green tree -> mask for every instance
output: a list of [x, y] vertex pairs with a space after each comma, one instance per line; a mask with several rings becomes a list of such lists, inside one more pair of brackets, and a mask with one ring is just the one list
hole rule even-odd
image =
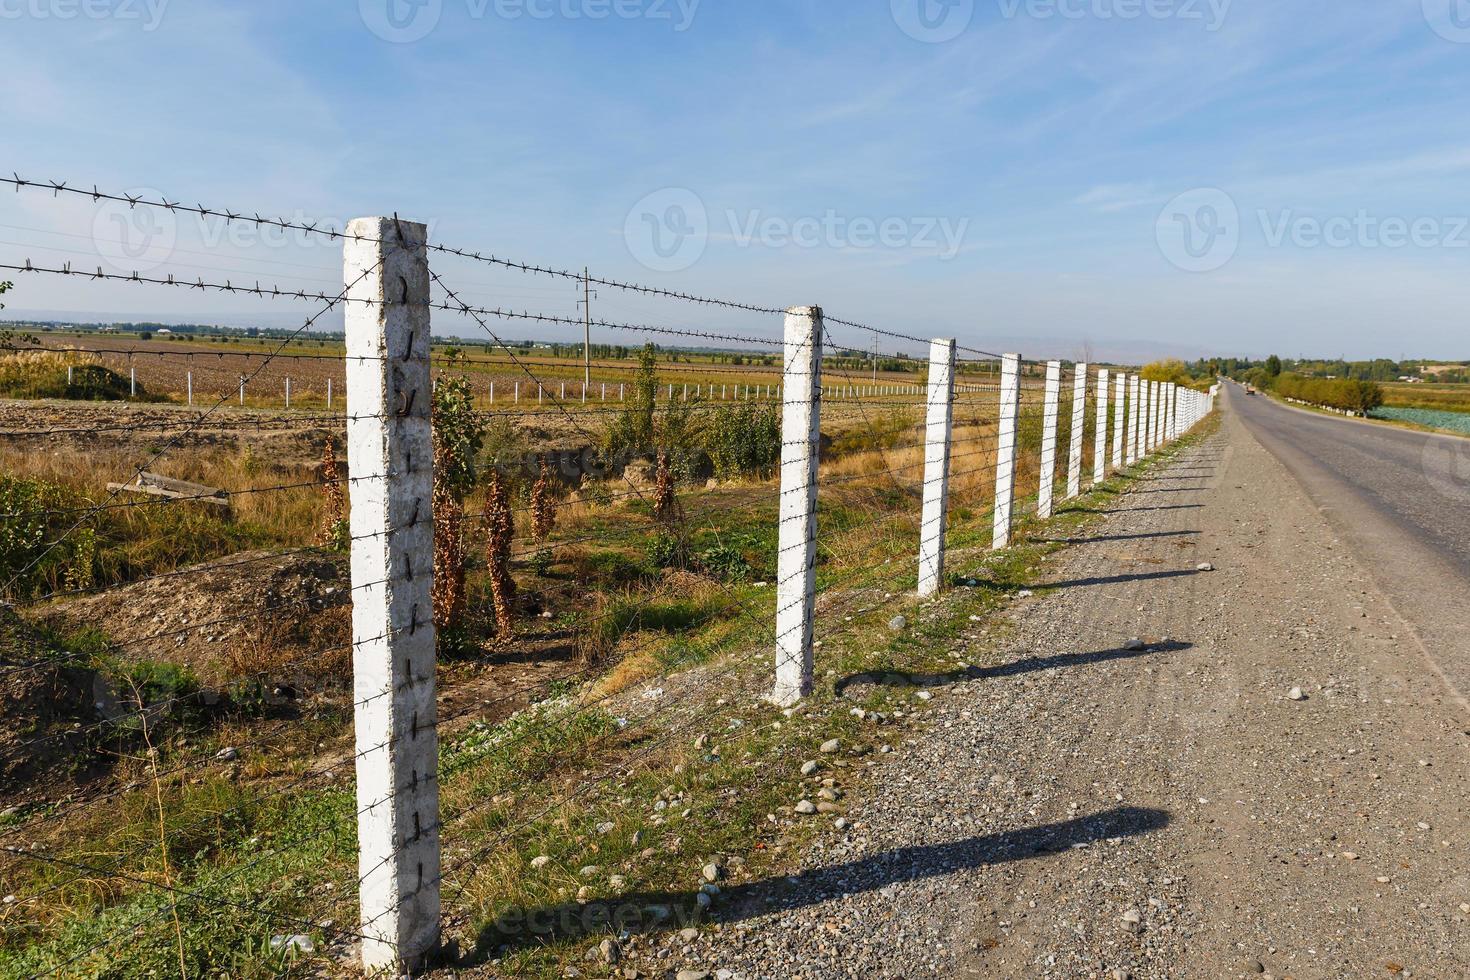
[[1273, 378], [1279, 376], [1282, 372], [1282, 361], [1278, 356], [1273, 354], [1269, 357], [1265, 363], [1265, 370], [1267, 375]]

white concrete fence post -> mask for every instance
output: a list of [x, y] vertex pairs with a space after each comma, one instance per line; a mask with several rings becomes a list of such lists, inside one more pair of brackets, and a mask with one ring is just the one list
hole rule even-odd
[[1109, 392], [1110, 372], [1106, 369], [1098, 369], [1097, 376], [1095, 400], [1096, 404], [1095, 419], [1093, 472], [1092, 486], [1100, 485], [1106, 479], [1107, 469]]
[[326, 407], [329, 411], [333, 406], [333, 379], [329, 377], [326, 381]]
[[130, 396], [135, 397], [137, 393], [136, 388], [136, 371], [135, 367], [130, 365], [129, 371], [130, 381]]
[[1046, 363], [1042, 442], [1040, 454], [1040, 468], [1037, 504], [1037, 518], [1044, 520], [1052, 517], [1056, 468], [1061, 376], [1061, 362], [1053, 360]]
[[1001, 361], [1000, 404], [997, 439], [997, 467], [995, 485], [993, 548], [999, 549], [1009, 546], [1011, 537], [1014, 486], [1016, 467], [1017, 427], [1020, 399], [1020, 354], [1004, 354]]
[[1127, 376], [1120, 372], [1114, 379], [1114, 402], [1113, 411], [1114, 425], [1112, 449], [1112, 468], [1115, 472], [1124, 466], [1124, 445], [1126, 430], [1126, 417], [1125, 412], [1127, 392]]
[[1085, 421], [1085, 404], [1088, 375], [1088, 365], [1084, 362], [1075, 364], [1066, 492], [1064, 499], [1069, 500], [1078, 496], [1081, 491]]
[[1143, 409], [1142, 422], [1143, 431], [1142, 438], [1141, 455], [1145, 457], [1151, 455], [1154, 445], [1154, 428], [1156, 404], [1155, 383], [1148, 381], [1144, 381]]
[[931, 344], [929, 373], [923, 497], [917, 593], [921, 597], [934, 596], [942, 587], [947, 519], [948, 486], [952, 436], [956, 343], [955, 339], [934, 339]]
[[291, 405], [291, 397], [292, 389], [291, 380], [288, 376], [285, 380], [285, 408], [289, 409]]
[[192, 370], [186, 373], [186, 390], [187, 404], [190, 406], [194, 405]]
[[1136, 463], [1139, 456], [1139, 451], [1141, 382], [1137, 375], [1131, 375], [1128, 380], [1129, 386], [1128, 409], [1128, 427], [1126, 453], [1126, 464], [1130, 466]]
[[786, 315], [784, 329], [784, 367], [786, 396], [782, 418], [782, 452], [779, 508], [776, 631], [776, 681], [771, 700], [781, 707], [792, 707], [813, 691], [814, 682], [813, 623], [815, 598], [816, 516], [820, 424], [822, 311], [816, 306], [791, 308]]
[[353, 653], [362, 964], [366, 972], [417, 970], [438, 947], [440, 938], [440, 819], [437, 782], [438, 748], [435, 688], [435, 632], [432, 613], [433, 545], [429, 280], [424, 225], [387, 218], [359, 218], [350, 223], [343, 243], [348, 299], [345, 309], [348, 407], [347, 452], [355, 478], [350, 505], [354, 534], [351, 551]]
[[1169, 435], [1171, 440], [1177, 439], [1181, 433], [1178, 427], [1179, 423], [1178, 413], [1180, 389], [1177, 384], [1170, 384], [1169, 413]]

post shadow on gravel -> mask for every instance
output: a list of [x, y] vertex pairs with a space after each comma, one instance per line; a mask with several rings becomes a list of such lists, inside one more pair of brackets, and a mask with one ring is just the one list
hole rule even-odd
[[1061, 653], [1048, 656], [1028, 657], [992, 667], [974, 667], [942, 673], [864, 672], [839, 679], [834, 688], [836, 695], [843, 696], [852, 688], [888, 687], [901, 688], [927, 688], [947, 686], [965, 682], [1009, 677], [1034, 672], [1140, 658], [1151, 654], [1182, 651], [1192, 648], [1193, 643], [1170, 641], [1145, 646], [1138, 649], [1117, 648], [1077, 653]]
[[722, 887], [712, 912], [698, 905], [698, 891], [634, 893], [608, 901], [570, 902], [533, 909], [506, 910], [479, 933], [475, 949], [457, 965], [471, 966], [515, 950], [596, 935], [663, 932], [716, 921], [726, 925], [774, 912], [793, 911], [839, 895], [860, 893], [957, 872], [1067, 852], [1076, 846], [1162, 830], [1170, 821], [1169, 812], [1155, 808], [1119, 807], [1074, 819], [943, 843], [905, 847], [846, 863], [805, 871], [797, 875]]
[[1196, 535], [1201, 532], [1195, 530], [1172, 530], [1141, 533], [1108, 535], [1089, 537], [1038, 538], [1031, 539], [1034, 543], [1072, 545], [1079, 544], [1138, 540]]

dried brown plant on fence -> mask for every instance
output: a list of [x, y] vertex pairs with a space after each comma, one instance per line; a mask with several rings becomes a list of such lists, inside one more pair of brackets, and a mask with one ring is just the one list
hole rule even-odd
[[466, 559], [464, 539], [464, 506], [447, 487], [437, 486], [433, 494], [434, 542], [433, 617], [436, 629], [447, 630], [457, 627], [463, 620], [466, 602]]
[[344, 496], [333, 440], [329, 438], [324, 442], [322, 472], [322, 485], [323, 509], [316, 540], [317, 546], [331, 548], [342, 548], [345, 528]]
[[665, 525], [675, 525], [680, 519], [680, 510], [675, 491], [675, 482], [667, 453], [660, 453], [657, 462], [653, 504], [653, 515], [658, 522]]
[[499, 472], [493, 470], [487, 489], [485, 520], [487, 535], [487, 563], [497, 631], [501, 637], [508, 637], [513, 630], [512, 603], [515, 593], [515, 584], [509, 569], [514, 527], [514, 522], [507, 488]]
[[556, 526], [558, 513], [558, 501], [555, 495], [550, 470], [545, 461], [542, 461], [538, 478], [533, 488], [531, 504], [531, 536], [538, 545], [543, 545]]

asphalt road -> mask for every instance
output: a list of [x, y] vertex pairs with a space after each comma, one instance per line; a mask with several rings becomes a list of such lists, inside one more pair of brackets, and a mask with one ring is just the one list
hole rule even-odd
[[1251, 434], [1289, 469], [1357, 556], [1400, 615], [1410, 623], [1426, 658], [1462, 701], [1470, 694], [1470, 439], [1420, 432], [1293, 409], [1261, 395], [1246, 396], [1243, 387], [1224, 385], [1224, 410], [1236, 413]]

